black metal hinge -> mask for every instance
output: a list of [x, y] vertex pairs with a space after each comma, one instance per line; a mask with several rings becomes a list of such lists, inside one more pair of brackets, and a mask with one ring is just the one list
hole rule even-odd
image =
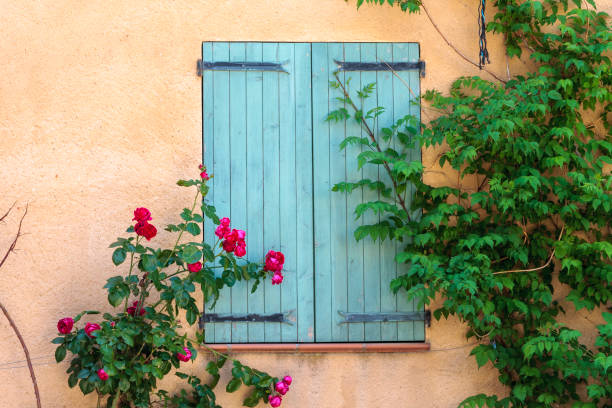
[[292, 325], [294, 324], [295, 318], [292, 316], [293, 310], [283, 313], [261, 314], [252, 313], [248, 314], [229, 314], [205, 313], [200, 317], [199, 324], [199, 328], [204, 328], [204, 323], [219, 323], [242, 322], [274, 322]]
[[349, 62], [334, 60], [334, 61], [338, 66], [338, 71], [394, 71], [419, 70], [421, 77], [425, 77], [425, 68], [426, 66], [425, 61], [421, 60], [417, 62], [381, 62], [375, 63], [353, 62]]
[[270, 71], [275, 72], [288, 73], [283, 67], [283, 63], [261, 62], [209, 62], [201, 60], [201, 59], [197, 61], [197, 72], [198, 76], [202, 76], [204, 70], [229, 71]]
[[337, 324], [352, 323], [379, 322], [396, 322], [419, 321], [424, 321], [427, 327], [431, 326], [431, 310], [424, 310], [426, 311], [410, 312], [396, 312], [364, 313], [354, 313], [338, 311], [338, 313], [345, 319]]

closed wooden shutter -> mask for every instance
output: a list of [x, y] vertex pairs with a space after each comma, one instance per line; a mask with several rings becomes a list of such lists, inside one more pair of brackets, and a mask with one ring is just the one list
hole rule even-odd
[[[264, 317], [283, 312], [292, 324], [273, 322], [218, 322], [206, 324], [206, 340], [211, 343], [275, 342], [424, 341], [424, 321], [360, 322], [343, 323], [347, 313], [376, 314], [417, 311], [415, 304], [391, 293], [389, 283], [401, 270], [394, 260], [396, 250], [394, 242], [375, 243], [368, 239], [357, 243], [352, 234], [361, 221], [356, 221], [352, 210], [363, 200], [378, 199], [367, 191], [347, 196], [330, 191], [333, 184], [346, 180], [355, 181], [363, 176], [382, 179], [387, 176], [373, 168], [357, 170], [355, 146], [341, 152], [339, 145], [344, 136], [362, 134], [357, 122], [335, 123], [325, 121], [328, 111], [338, 108], [337, 91], [329, 87], [338, 61], [374, 63], [417, 62], [419, 57], [418, 44], [361, 43], [233, 43], [208, 42], [203, 44], [203, 60], [211, 69], [203, 69], [203, 119], [204, 163], [214, 176], [209, 197], [220, 216], [230, 216], [233, 227], [247, 230], [247, 258], [260, 261], [269, 249], [281, 250], [286, 255], [285, 280], [281, 286], [272, 286], [269, 281], [252, 295], [248, 283], [240, 282], [222, 294], [215, 308], [206, 312], [221, 315], [255, 314]], [[353, 90], [370, 83], [377, 83], [374, 95], [365, 101], [366, 109], [380, 105], [387, 109], [372, 126], [385, 127], [409, 112], [418, 116], [418, 107], [410, 105], [419, 93], [418, 69], [396, 71], [396, 75], [386, 70], [340, 72], [342, 81], [350, 77]], [[205, 240], [214, 243], [213, 224], [204, 224]], [[412, 159], [420, 160], [420, 150], [415, 148]]]

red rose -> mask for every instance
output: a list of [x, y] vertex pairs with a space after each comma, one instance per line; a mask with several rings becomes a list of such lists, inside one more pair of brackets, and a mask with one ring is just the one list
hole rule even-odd
[[225, 239], [222, 244], [224, 250], [229, 253], [234, 251], [234, 250], [236, 246], [236, 241], [235, 241], [231, 239]]
[[69, 334], [72, 330], [74, 322], [73, 318], [67, 317], [58, 321], [57, 326], [59, 333], [64, 334]]
[[108, 380], [109, 376], [105, 371], [104, 369], [100, 369], [96, 371], [99, 378], [103, 381], [104, 381]]
[[151, 224], [145, 221], [140, 221], [135, 225], [134, 229], [137, 235], [145, 237], [148, 241], [149, 240], [157, 235], [157, 229]]
[[[127, 308], [127, 313], [132, 316], [134, 316], [138, 307], [139, 303], [139, 301], [134, 301], [132, 305], [132, 306]], [[139, 314], [140, 316], [144, 316], [146, 313], [146, 309], [145, 311], [144, 307], [140, 309]]]
[[94, 337], [92, 334], [93, 332], [101, 329], [101, 327], [99, 324], [93, 323], [87, 322], [89, 323], [86, 323], [84, 330], [88, 337], [92, 338]]
[[284, 255], [279, 251], [274, 251], [270, 250], [266, 256], [264, 270], [275, 272], [280, 272], [283, 268], [284, 260]]
[[134, 211], [134, 216], [133, 220], [137, 221], [138, 222], [144, 222], [152, 220], [150, 211], [146, 208], [142, 207], [138, 208]]
[[198, 262], [190, 264], [187, 265], [188, 270], [193, 273], [199, 272], [202, 268], [202, 263], [198, 261]]
[[239, 241], [234, 251], [234, 253], [237, 257], [241, 257], [245, 255], [246, 255], [246, 243], [243, 241]]
[[271, 279], [272, 285], [274, 285], [281, 284], [284, 278], [284, 276], [279, 272], [275, 272], [272, 277]]
[[226, 217], [225, 217], [220, 220], [220, 223], [218, 227], [217, 227], [215, 231], [215, 236], [216, 234], [218, 238], [222, 238], [227, 234], [231, 232], [230, 225], [230, 219]]

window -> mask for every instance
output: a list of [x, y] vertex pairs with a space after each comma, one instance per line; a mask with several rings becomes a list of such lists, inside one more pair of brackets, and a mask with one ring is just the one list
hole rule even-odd
[[[345, 136], [361, 134], [361, 129], [356, 122], [336, 123], [325, 121], [328, 111], [339, 108], [338, 91], [330, 88], [329, 83], [342, 62], [367, 63], [339, 72], [341, 80], [351, 79], [351, 90], [376, 81], [375, 93], [366, 102], [365, 109], [383, 105], [386, 109], [376, 124], [378, 128], [386, 126], [407, 113], [419, 114], [407, 85], [416, 96], [419, 92], [419, 71], [414, 64], [406, 64], [395, 73], [380, 67], [388, 63], [408, 62], [417, 63], [419, 58], [418, 43], [312, 43], [205, 42], [202, 54], [204, 163], [213, 175], [209, 196], [219, 216], [230, 216], [233, 226], [247, 230], [247, 258], [262, 260], [267, 249], [281, 250], [285, 255], [285, 281], [273, 287], [269, 280], [253, 294], [249, 282], [239, 282], [222, 295], [213, 310], [206, 309], [206, 338], [208, 343], [315, 342], [403, 342], [424, 340], [424, 312], [416, 309], [416, 303], [391, 293], [389, 283], [402, 269], [394, 261], [396, 248], [393, 242], [375, 243], [368, 239], [357, 242], [352, 235], [361, 221], [354, 218], [353, 210], [362, 198], [371, 199], [369, 191], [347, 196], [330, 190], [336, 182], [360, 179], [362, 170], [357, 169], [354, 146], [343, 152], [338, 146]], [[385, 177], [374, 169], [362, 169], [369, 178]], [[204, 224], [205, 232], [214, 230], [213, 224]], [[420, 149], [415, 149], [413, 159], [420, 159]], [[205, 239], [215, 238], [209, 232]]]

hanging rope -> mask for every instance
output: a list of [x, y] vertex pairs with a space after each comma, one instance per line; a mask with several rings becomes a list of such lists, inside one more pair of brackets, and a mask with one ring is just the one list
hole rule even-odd
[[482, 69], [485, 64], [490, 63], [488, 50], [487, 49], [486, 31], [485, 12], [485, 0], [480, 0], [479, 7], [479, 15], [478, 19], [479, 29], [479, 46], [480, 50], [479, 55], [479, 68]]

